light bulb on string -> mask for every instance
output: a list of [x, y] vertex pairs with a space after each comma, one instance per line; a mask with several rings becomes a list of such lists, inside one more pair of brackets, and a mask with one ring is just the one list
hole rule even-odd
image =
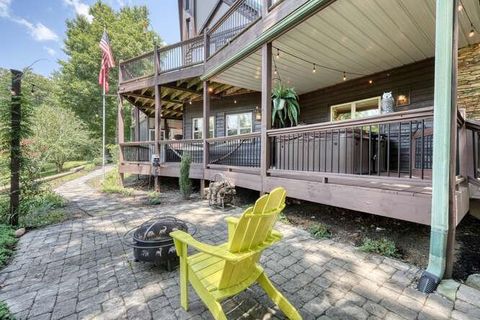
[[280, 57], [280, 49], [277, 48], [276, 59], [279, 59]]
[[275, 76], [276, 75], [278, 74], [277, 67], [275, 67], [274, 72]]
[[369, 84], [373, 84], [373, 80], [370, 79], [369, 82]]
[[312, 73], [316, 73], [316, 66], [317, 65], [313, 64], [313, 68]]
[[343, 81], [346, 81], [347, 79], [346, 74], [347, 73], [343, 72]]
[[457, 8], [459, 12], [463, 10], [463, 5], [460, 3]]
[[475, 30], [473, 24], [471, 24], [471, 30], [468, 35], [470, 38], [474, 36], [475, 34]]

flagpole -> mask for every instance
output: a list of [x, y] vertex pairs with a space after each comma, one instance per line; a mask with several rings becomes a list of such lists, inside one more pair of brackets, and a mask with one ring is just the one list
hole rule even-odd
[[105, 103], [105, 88], [106, 78], [103, 84], [103, 95], [102, 93], [103, 99], [102, 98], [103, 102], [102, 114], [103, 112], [102, 121], [102, 162], [103, 176], [103, 180], [105, 180], [105, 134], [106, 128], [105, 130], [106, 125], [106, 121], [105, 116], [106, 118]]

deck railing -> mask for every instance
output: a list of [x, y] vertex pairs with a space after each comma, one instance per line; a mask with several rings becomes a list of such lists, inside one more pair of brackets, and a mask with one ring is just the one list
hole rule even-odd
[[244, 30], [261, 18], [263, 5], [264, 0], [237, 0], [212, 28], [208, 32], [208, 49], [209, 56], [218, 51]]
[[[234, 38], [254, 23], [261, 18], [263, 5], [264, 0], [237, 0], [211, 29], [207, 31], [207, 36], [202, 35], [174, 44], [160, 48], [125, 61], [120, 62], [120, 82], [125, 82], [149, 76], [155, 75], [155, 72], [160, 73], [168, 72], [178, 70], [205, 62], [205, 50], [208, 49], [208, 56], [212, 55], [226, 45]], [[155, 61], [157, 56], [159, 64], [157, 68]]]
[[158, 54], [160, 64], [159, 68], [159, 72], [166, 72], [180, 69], [198, 64], [203, 63], [205, 54], [204, 53], [205, 45], [203, 36], [200, 36], [168, 46], [159, 49], [157, 54]]
[[283, 170], [322, 172], [361, 175], [372, 175], [393, 176], [424, 179], [430, 177], [432, 164], [433, 108], [423, 108], [417, 110], [394, 113], [356, 120], [351, 120], [334, 123], [323, 123], [282, 129], [270, 130], [266, 133], [270, 141], [270, 159], [271, 169]]
[[209, 159], [208, 164], [213, 165], [222, 165], [246, 167], [251, 167], [255, 168], [260, 167], [260, 157], [261, 147], [260, 132], [254, 132], [256, 133], [244, 134], [234, 136], [213, 138], [207, 139], [207, 142], [209, 146]]
[[480, 185], [479, 177], [480, 179], [480, 166], [479, 168], [480, 162], [480, 123], [477, 121], [465, 120], [465, 127], [467, 131], [467, 138], [469, 141], [468, 145], [470, 149], [468, 151], [472, 155], [471, 159], [472, 171], [467, 173], [473, 181], [477, 181]]
[[180, 162], [183, 155], [187, 154], [191, 155], [192, 163], [203, 163], [203, 140], [199, 139], [194, 140], [170, 140], [160, 141], [160, 150], [164, 155], [161, 160], [164, 162]]
[[150, 162], [152, 154], [154, 154], [154, 142], [150, 142], [144, 141], [146, 142], [126, 142], [120, 144], [120, 151], [122, 154], [124, 161], [131, 162]]
[[120, 62], [121, 81], [129, 81], [131, 80], [154, 75], [155, 71], [154, 50], [134, 58], [124, 61]]

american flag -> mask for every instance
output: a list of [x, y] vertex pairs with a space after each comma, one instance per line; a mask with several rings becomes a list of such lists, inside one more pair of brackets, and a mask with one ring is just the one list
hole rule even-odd
[[105, 92], [108, 92], [109, 89], [108, 80], [109, 69], [115, 65], [109, 41], [108, 35], [106, 31], [104, 31], [101, 39], [99, 45], [102, 51], [102, 62], [100, 71], [99, 76], [99, 84], [105, 88]]

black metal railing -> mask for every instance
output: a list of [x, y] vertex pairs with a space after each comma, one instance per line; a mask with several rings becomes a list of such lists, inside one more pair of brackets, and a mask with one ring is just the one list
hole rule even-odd
[[163, 162], [180, 162], [183, 155], [189, 154], [192, 160], [192, 163], [203, 163], [203, 140], [199, 139], [195, 140], [172, 140], [160, 141], [160, 150], [164, 153], [164, 157]]
[[120, 152], [122, 153], [124, 161], [133, 162], [150, 162], [152, 154], [154, 154], [154, 142], [128, 142], [120, 144]]
[[255, 168], [260, 167], [261, 141], [259, 132], [255, 133], [245, 134], [235, 136], [206, 139], [209, 146], [209, 160], [208, 164], [247, 167]]
[[471, 178], [476, 179], [480, 178], [479, 158], [480, 160], [480, 122], [472, 120], [465, 120], [465, 126], [468, 140], [467, 145], [470, 150], [469, 150], [471, 157], [471, 162], [472, 168], [467, 173]]
[[431, 176], [432, 160], [433, 108], [426, 108], [416, 110], [389, 114], [357, 120], [352, 120], [334, 123], [319, 124], [267, 131], [270, 142], [270, 159], [271, 169], [335, 173], [359, 175], [372, 175], [393, 176], [424, 179]]
[[211, 55], [218, 51], [235, 37], [248, 27], [261, 18], [263, 5], [264, 0], [237, 0], [212, 28], [208, 32], [208, 37], [209, 41], [208, 46], [208, 53]]

